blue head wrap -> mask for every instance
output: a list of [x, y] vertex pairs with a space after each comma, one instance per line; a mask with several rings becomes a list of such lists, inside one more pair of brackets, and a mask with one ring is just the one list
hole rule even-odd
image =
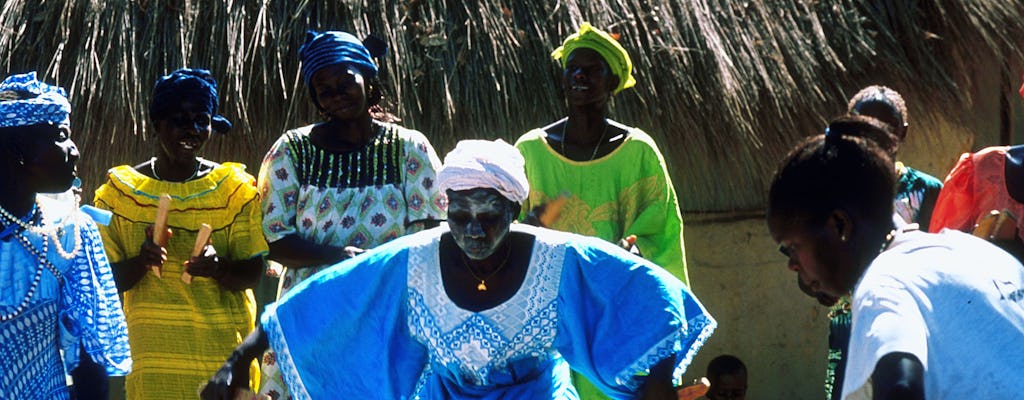
[[183, 68], [159, 78], [155, 86], [149, 111], [151, 120], [160, 119], [180, 105], [184, 100], [206, 107], [212, 118], [211, 124], [214, 131], [221, 133], [226, 133], [232, 128], [232, 124], [226, 118], [217, 114], [219, 101], [216, 82], [208, 70]]
[[71, 126], [69, 116], [71, 107], [63, 88], [46, 84], [37, 80], [35, 71], [24, 74], [18, 74], [7, 77], [0, 85], [0, 127], [26, 126], [43, 123]]
[[[350, 33], [338, 31], [317, 32], [309, 31], [305, 43], [299, 48], [299, 53], [302, 64], [302, 73], [307, 87], [313, 75], [322, 68], [337, 64], [349, 64], [355, 66], [368, 80], [376, 77], [379, 68], [371, 58], [387, 53], [382, 41], [377, 40], [373, 41], [373, 48], [369, 48], [360, 40]], [[372, 43], [368, 39], [367, 44]]]

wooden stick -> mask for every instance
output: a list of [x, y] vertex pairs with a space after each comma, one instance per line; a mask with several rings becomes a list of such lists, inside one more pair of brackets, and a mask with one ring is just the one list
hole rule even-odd
[[691, 385], [681, 388], [677, 390], [677, 398], [680, 400], [695, 400], [706, 394], [710, 387], [710, 383], [708, 379], [704, 377], [697, 380]]
[[568, 201], [568, 195], [563, 193], [547, 203], [542, 213], [538, 218], [543, 226], [550, 228], [554, 222], [556, 222], [560, 216], [562, 210]]
[[1017, 224], [1016, 217], [1009, 209], [1003, 209], [1000, 213], [991, 234], [990, 240], [1016, 240], [1017, 236]]
[[978, 219], [972, 231], [973, 235], [989, 240], [995, 227], [995, 224], [1000, 214], [998, 210], [992, 210], [988, 213], [982, 214]]
[[[157, 213], [154, 221], [153, 242], [162, 247], [166, 247], [167, 243], [167, 237], [166, 233], [167, 227], [167, 219], [170, 207], [171, 197], [167, 194], [162, 194], [159, 199]], [[150, 267], [151, 271], [159, 278], [162, 278], [161, 267], [155, 265]]]
[[[191, 257], [197, 257], [201, 255], [210, 238], [212, 231], [212, 227], [204, 222], [200, 228], [197, 235]], [[186, 271], [181, 274], [181, 280], [187, 284], [191, 284], [193, 276]]]

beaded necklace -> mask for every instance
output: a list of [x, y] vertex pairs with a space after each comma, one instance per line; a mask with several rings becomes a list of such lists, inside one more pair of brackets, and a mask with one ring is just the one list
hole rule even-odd
[[891, 229], [886, 236], [884, 241], [879, 250], [879, 254], [883, 253], [890, 246], [894, 240], [897, 233], [897, 229]]
[[42, 272], [45, 268], [51, 272], [58, 281], [58, 285], [63, 285], [63, 279], [59, 271], [46, 257], [48, 246], [48, 235], [42, 235], [42, 251], [37, 250], [31, 243], [27, 237], [20, 233], [15, 233], [14, 235], [26, 250], [35, 257], [38, 263], [38, 267], [34, 273], [33, 280], [24, 298], [15, 308], [11, 313], [0, 314], [0, 322], [6, 322], [18, 316], [27, 308], [37, 289], [41, 281]]
[[[79, 222], [76, 214], [72, 214], [71, 221], [74, 228], [74, 241], [73, 248], [69, 251], [63, 248], [59, 235], [61, 227], [56, 224], [45, 226], [42, 216], [46, 214], [43, 210], [42, 204], [37, 201], [27, 216], [23, 218], [19, 218], [0, 206], [0, 214], [6, 222], [3, 225], [16, 224], [25, 230], [43, 236], [48, 236], [52, 237], [55, 243], [55, 248], [62, 258], [69, 260], [75, 257], [81, 247], [82, 242]], [[40, 221], [39, 227], [28, 222], [38, 217]]]

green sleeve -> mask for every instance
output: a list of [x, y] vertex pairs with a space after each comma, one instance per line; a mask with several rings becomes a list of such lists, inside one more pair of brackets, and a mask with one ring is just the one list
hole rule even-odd
[[641, 206], [639, 214], [625, 229], [625, 235], [637, 235], [637, 245], [644, 257], [667, 270], [688, 286], [688, 280], [683, 239], [683, 224], [675, 191], [660, 153], [654, 148], [654, 159], [645, 161], [649, 168], [656, 167], [661, 171], [650, 176], [648, 185], [640, 185]]

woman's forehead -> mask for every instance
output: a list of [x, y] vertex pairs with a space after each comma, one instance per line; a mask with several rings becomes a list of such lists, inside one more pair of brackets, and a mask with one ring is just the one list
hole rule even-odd
[[338, 63], [323, 67], [314, 73], [311, 78], [311, 83], [319, 83], [342, 79], [350, 79], [356, 76], [361, 76], [361, 72], [353, 65], [345, 63]]
[[172, 105], [172, 107], [168, 109], [167, 115], [169, 116], [179, 114], [197, 114], [210, 113], [212, 112], [207, 105], [199, 102], [188, 99], [182, 99], [182, 100]]
[[567, 58], [567, 61], [574, 60], [601, 61], [605, 61], [603, 57], [600, 53], [593, 49], [584, 47], [575, 49], [571, 52]]
[[473, 189], [464, 191], [451, 191], [448, 193], [449, 201], [449, 208], [463, 209], [464, 208], [501, 208], [507, 203], [506, 199], [494, 190], [482, 189]]

